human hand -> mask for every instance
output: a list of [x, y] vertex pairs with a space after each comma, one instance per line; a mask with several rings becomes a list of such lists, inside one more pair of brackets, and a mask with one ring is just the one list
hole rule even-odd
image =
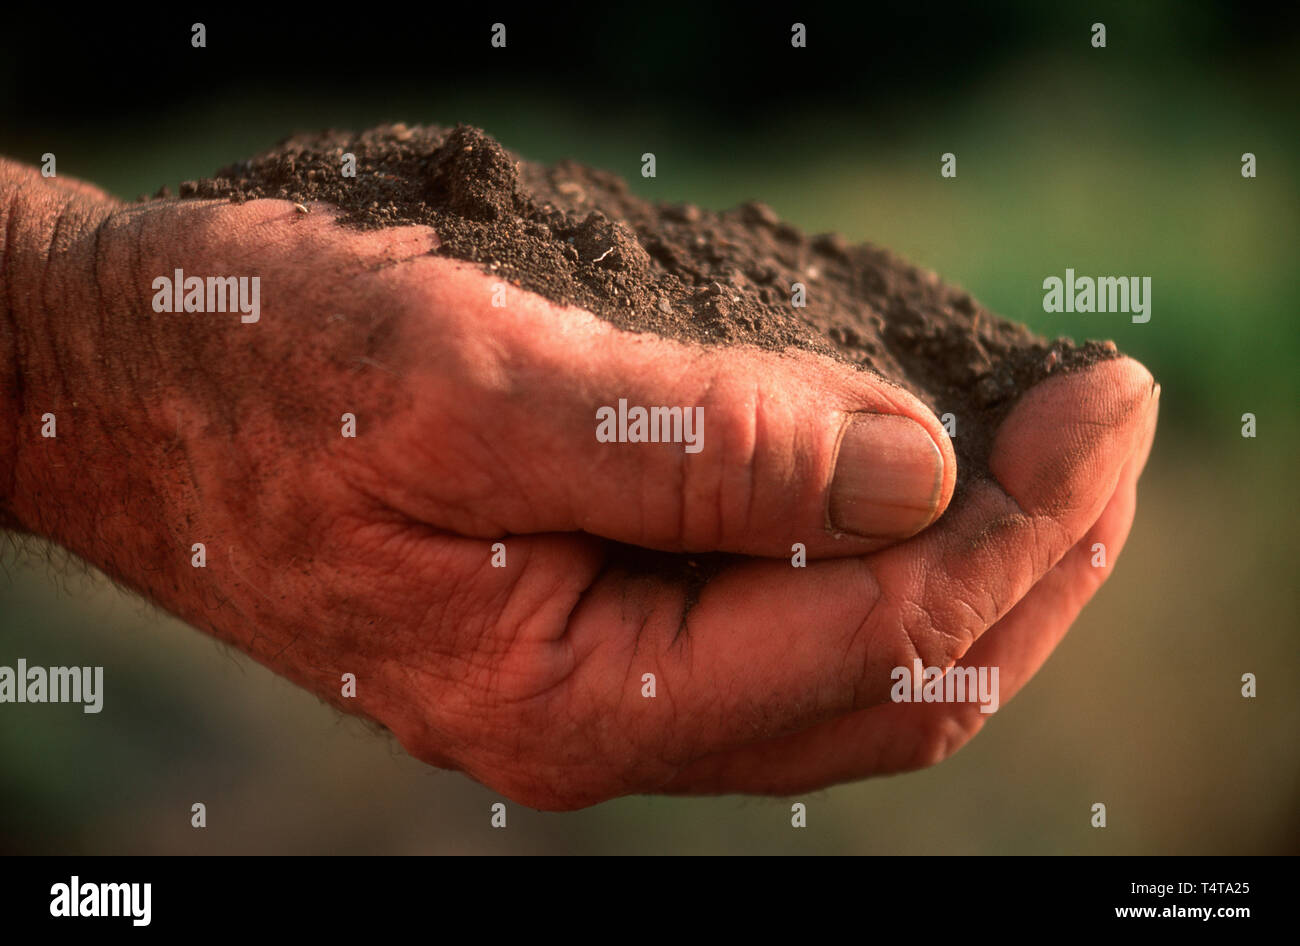
[[[913, 397], [866, 374], [809, 354], [697, 347], [632, 333], [508, 286], [505, 308], [491, 305], [498, 280], [469, 264], [429, 255], [437, 236], [425, 227], [360, 232], [335, 226], [323, 204], [304, 215], [287, 202], [155, 202], [126, 208], [86, 189], [52, 188], [6, 165], [11, 240], [4, 257], [12, 397], [5, 399], [13, 484], [0, 498], [9, 524], [59, 542], [174, 613], [225, 640], [339, 707], [384, 723], [417, 758], [462, 770], [517, 800], [542, 808], [573, 808], [630, 792], [789, 792], [938, 761], [968, 738], [985, 718], [975, 705], [887, 703], [895, 665], [1000, 665], [1003, 702], [1038, 668], [1107, 571], [1090, 567], [1088, 549], [1101, 540], [1114, 560], [1132, 519], [1135, 486], [1155, 425], [1151, 375], [1127, 358], [1045, 381], [1022, 399], [1001, 429], [989, 464], [999, 483], [982, 483], [930, 530], [953, 494], [956, 458], [936, 419]], [[628, 404], [704, 407], [703, 450], [688, 454], [681, 444], [598, 443], [594, 433], [597, 407]], [[155, 313], [153, 278], [184, 273], [261, 278], [261, 317], [247, 325], [234, 313]], [[619, 568], [616, 543], [674, 552], [755, 555], [724, 567], [694, 598], [682, 581]], [[843, 434], [851, 418], [867, 416], [857, 455]], [[38, 436], [46, 411], [58, 417], [58, 438]], [[809, 566], [791, 568], [793, 543], [806, 544]], [[655, 674], [656, 698], [642, 698], [643, 674]], [[343, 414], [356, 416], [356, 438], [341, 436]], [[205, 544], [206, 567], [193, 568], [193, 542]], [[495, 542], [505, 544], [506, 567], [492, 567]], [[345, 673], [356, 675], [355, 698], [341, 693]]]

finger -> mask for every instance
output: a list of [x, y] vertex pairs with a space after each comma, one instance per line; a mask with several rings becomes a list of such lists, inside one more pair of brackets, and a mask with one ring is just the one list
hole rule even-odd
[[[662, 790], [679, 794], [753, 793], [790, 794], [872, 776], [920, 768], [948, 758], [992, 717], [973, 703], [888, 703], [825, 721], [805, 731], [708, 756], [683, 768]], [[1153, 411], [1147, 437], [1128, 463], [1116, 491], [1093, 527], [1026, 596], [961, 658], [959, 667], [998, 667], [998, 709], [1006, 704], [1046, 661], [1077, 616], [1109, 574], [1127, 538], [1135, 510], [1137, 480], [1145, 462], [1155, 427]], [[1107, 552], [1104, 566], [1094, 566], [1094, 544], [1103, 543]]]
[[[769, 352], [750, 346], [707, 347], [622, 331], [582, 310], [554, 306], [537, 296], [500, 284], [470, 265], [432, 257], [404, 267], [434, 319], [414, 332], [407, 347], [422, 354], [402, 368], [416, 392], [416, 408], [388, 424], [389, 450], [371, 485], [391, 503], [414, 518], [461, 534], [494, 535], [579, 530], [633, 545], [672, 551], [713, 550], [789, 558], [794, 543], [804, 543], [809, 556], [860, 554], [917, 532], [938, 517], [954, 490], [956, 467], [952, 445], [934, 415], [912, 395], [854, 367], [804, 352]], [[492, 305], [496, 290], [504, 291], [505, 307]]]
[[[1132, 526], [1137, 503], [1137, 485], [1148, 458], [1157, 428], [1159, 385], [1136, 449], [1126, 465], [1114, 494], [1094, 526], [1029, 593], [1013, 622], [1004, 619], [962, 656], [962, 665], [1000, 666], [1001, 701], [1004, 706], [1038, 670], [1063, 637], [1073, 619], [1112, 572]], [[1058, 608], [1071, 618], [1063, 623], [1053, 619]]]
[[[457, 585], [474, 591], [482, 606], [463, 648], [493, 654], [492, 706], [468, 706], [439, 696], [439, 712], [460, 719], [509, 709], [498, 739], [477, 738], [449, 752], [457, 766], [505, 792], [543, 808], [570, 808], [663, 784], [698, 758], [807, 728], [888, 699], [891, 670], [920, 656], [927, 666], [948, 667], [998, 616], [987, 600], [1009, 609], [1026, 574], [1035, 580], [1061, 557], [1051, 542], [1075, 543], [1095, 520], [1137, 443], [1147, 410], [1149, 375], [1133, 362], [1114, 362], [1051, 382], [1064, 387], [1074, 413], [1061, 415], [1058, 394], [1034, 389], [1008, 421], [1042, 428], [1041, 455], [1029, 460], [1055, 470], [1079, 501], [1057, 511], [1051, 530], [1040, 524], [1033, 490], [1020, 493], [1027, 508], [1011, 516], [1006, 507], [1016, 501], [991, 484], [922, 536], [870, 556], [814, 562], [799, 570], [779, 562], [753, 561], [726, 568], [700, 589], [673, 575], [611, 562], [607, 543], [580, 533], [511, 538], [512, 567], [496, 570], [483, 565]], [[1108, 449], [1111, 462], [1061, 466], [1058, 451], [1069, 450], [1080, 462]], [[964, 596], [976, 604], [941, 617], [945, 601]], [[418, 752], [423, 741], [419, 732], [399, 732], [399, 739]], [[1032, 465], [1017, 475], [1045, 482]], [[680, 556], [664, 556], [663, 563], [688, 561]], [[473, 561], [484, 563], [481, 549], [473, 549]]]
[[[682, 759], [798, 729], [888, 699], [892, 669], [921, 658], [925, 666], [949, 667], [1087, 532], [1114, 491], [1122, 468], [1139, 443], [1149, 414], [1150, 375], [1133, 361], [1119, 359], [1032, 389], [1006, 423], [1039, 429], [1037, 440], [1017, 432], [995, 444], [993, 460], [1004, 472], [1014, 496], [991, 484], [976, 490], [934, 528], [908, 542], [862, 558], [818, 562], [797, 570], [784, 563], [752, 562], [726, 569], [704, 588], [683, 624], [686, 595], [682, 587], [609, 571], [591, 586], [569, 620], [579, 685], [586, 694], [622, 679], [634, 668], [657, 674], [661, 708], [628, 703], [609, 710], [644, 728], [646, 738], [669, 738], [670, 744], [656, 746], [659, 756]], [[1006, 442], [1020, 452], [1023, 466], [1008, 465]]]

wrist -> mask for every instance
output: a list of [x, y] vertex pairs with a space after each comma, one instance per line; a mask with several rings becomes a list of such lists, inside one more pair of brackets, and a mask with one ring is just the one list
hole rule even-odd
[[0, 526], [53, 537], [50, 503], [64, 502], [60, 481], [72, 473], [68, 457], [51, 456], [59, 435], [73, 433], [79, 405], [91, 403], [76, 383], [96, 349], [100, 307], [95, 284], [94, 246], [96, 229], [113, 209], [111, 203], [44, 178], [36, 170], [0, 158]]

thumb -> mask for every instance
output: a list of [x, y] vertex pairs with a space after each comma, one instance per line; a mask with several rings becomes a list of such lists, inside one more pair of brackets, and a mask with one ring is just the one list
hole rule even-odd
[[[425, 392], [417, 400], [433, 409], [412, 420], [411, 442], [429, 441], [429, 426], [443, 424], [438, 452], [461, 463], [461, 475], [430, 477], [427, 465], [409, 469], [405, 482], [431, 482], [420, 517], [457, 531], [524, 533], [579, 530], [629, 544], [671, 551], [716, 551], [789, 557], [794, 543], [803, 543], [810, 557], [860, 554], [917, 533], [940, 515], [953, 493], [957, 465], [951, 444], [935, 416], [911, 394], [859, 369], [805, 352], [770, 352], [750, 346], [704, 347], [620, 330], [582, 310], [560, 307], [510, 286], [507, 307], [491, 305], [494, 282], [472, 266], [430, 257], [419, 264], [436, 272], [421, 282], [428, 306], [437, 313], [429, 338], [414, 343], [441, 355], [415, 368]], [[423, 465], [431, 458], [407, 450], [402, 462]]]

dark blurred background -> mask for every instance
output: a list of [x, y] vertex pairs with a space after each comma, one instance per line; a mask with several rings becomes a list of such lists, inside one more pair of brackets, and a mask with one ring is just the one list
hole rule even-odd
[[[294, 131], [392, 122], [477, 124], [529, 159], [573, 157], [623, 173], [643, 196], [721, 207], [757, 197], [803, 228], [881, 243], [963, 285], [996, 311], [1050, 334], [1110, 338], [1149, 366], [1163, 386], [1161, 431], [1142, 486], [1137, 523], [1116, 572], [1036, 679], [952, 760], [928, 771], [808, 795], [808, 829], [789, 828], [789, 800], [627, 798], [571, 815], [543, 815], [515, 807], [507, 831], [488, 827], [493, 792], [411, 761], [399, 747], [242, 657], [54, 556], [8, 548], [0, 581], [0, 663], [105, 665], [106, 711], [89, 717], [74, 707], [0, 705], [0, 850], [15, 852], [455, 852], [1294, 853], [1300, 845], [1300, 651], [1297, 647], [1297, 296], [1300, 7], [1226, 2], [1046, 3], [1001, 1], [709, 8], [702, 5], [418, 7], [321, 5], [288, 15], [250, 4], [231, 12], [6, 10], [0, 28], [0, 154], [34, 163], [53, 151], [61, 175], [84, 177], [129, 200], [250, 155]], [[1043, 278], [1076, 273], [1152, 276], [1152, 321], [1135, 325], [1123, 314], [1044, 314]], [[188, 827], [192, 802], [208, 804], [209, 828]], [[1105, 801], [1110, 827], [1089, 828], [1089, 807]], [[790, 48], [791, 23], [807, 24], [808, 48]], [[957, 154], [958, 178], [939, 177], [942, 153]], [[1242, 673], [1258, 675], [1259, 697], [1240, 697]], [[658, 177], [640, 178], [640, 155], [656, 153]], [[206, 24], [207, 49], [190, 47], [191, 23]], [[488, 45], [493, 22], [506, 23], [507, 48]], [[1241, 153], [1257, 155], [1258, 178], [1241, 177]], [[1258, 415], [1258, 437], [1241, 437], [1242, 413]], [[1091, 47], [1092, 23], [1105, 23], [1107, 48]]]

